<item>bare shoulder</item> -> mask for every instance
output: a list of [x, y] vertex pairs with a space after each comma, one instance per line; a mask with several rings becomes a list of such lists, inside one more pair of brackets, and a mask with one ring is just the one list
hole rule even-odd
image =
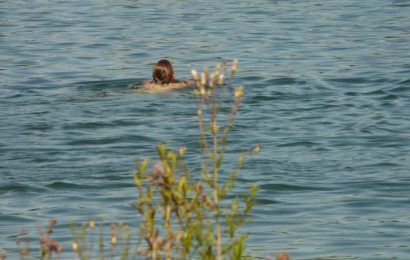
[[169, 85], [169, 88], [173, 88], [173, 89], [186, 87], [194, 85], [195, 82], [192, 80], [185, 80], [187, 81], [183, 81], [172, 83]]
[[174, 82], [167, 85], [156, 84], [155, 82], [151, 81], [146, 81], [143, 83], [143, 87], [150, 90], [158, 90], [163, 92], [167, 92], [176, 89], [178, 89], [194, 85], [195, 82], [192, 80], [188, 80], [186, 81]]
[[148, 89], [157, 90], [161, 90], [165, 88], [162, 85], [154, 83], [153, 81], [146, 81], [143, 83], [143, 87]]

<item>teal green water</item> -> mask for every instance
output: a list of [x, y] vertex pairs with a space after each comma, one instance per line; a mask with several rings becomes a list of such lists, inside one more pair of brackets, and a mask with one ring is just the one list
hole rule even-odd
[[296, 259], [408, 259], [410, 252], [410, 120], [410, 2], [402, 0], [336, 1], [156, 1], [131, 0], [105, 1], [90, 0], [82, 1], [18, 1], [0, 1], [0, 251], [8, 251], [12, 260], [17, 258], [15, 242], [21, 230], [28, 230], [30, 239], [37, 236], [35, 225], [53, 217], [59, 220], [57, 236], [69, 248], [71, 237], [69, 221], [85, 222], [88, 218], [102, 214], [106, 221], [122, 221], [138, 225], [137, 213], [130, 207], [136, 195], [131, 176], [135, 159], [155, 155], [155, 144], [169, 142], [172, 147], [187, 145], [190, 159], [197, 159], [196, 105], [190, 89], [164, 94], [138, 93], [138, 85], [150, 76], [152, 63], [165, 57], [173, 61], [178, 78], [189, 78], [189, 71], [236, 58], [240, 61], [239, 72], [233, 83], [245, 85], [246, 96], [231, 136], [230, 159], [246, 148], [261, 143], [263, 151], [247, 163], [240, 175], [237, 190], [241, 193], [250, 183], [257, 182], [261, 187], [253, 221], [246, 230], [250, 233], [250, 247], [257, 255], [267, 256], [277, 251], [288, 251]]

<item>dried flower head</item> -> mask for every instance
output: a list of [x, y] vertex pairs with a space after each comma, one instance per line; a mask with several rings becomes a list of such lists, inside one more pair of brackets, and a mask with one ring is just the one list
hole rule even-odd
[[201, 80], [200, 84], [201, 82], [201, 87], [205, 87], [206, 83], [206, 74], [207, 73], [203, 72], [201, 74]]
[[284, 252], [278, 252], [276, 255], [276, 259], [279, 260], [290, 260], [290, 257], [288, 253]]
[[234, 92], [234, 94], [235, 98], [239, 98], [243, 97], [244, 93], [243, 88], [242, 86], [238, 87], [237, 87]]
[[149, 176], [149, 179], [153, 180], [151, 181], [156, 181], [158, 183], [160, 180], [161, 182], [161, 175], [162, 177], [164, 173], [164, 169], [163, 166], [161, 162], [157, 162], [154, 166], [151, 176]]
[[191, 70], [191, 73], [194, 80], [197, 81], [199, 80], [198, 72], [195, 70]]
[[218, 80], [218, 85], [221, 86], [223, 85], [224, 79], [224, 74], [220, 74]]
[[221, 64], [217, 64], [215, 68], [215, 74], [218, 75], [219, 75], [221, 71], [221, 66], [222, 68]]
[[48, 237], [41, 237], [40, 240], [41, 250], [42, 248], [43, 252], [55, 252], [59, 254], [60, 253], [63, 251], [63, 246], [60, 245], [55, 239]]
[[180, 157], [181, 155], [181, 157], [185, 156], [187, 149], [185, 146], [181, 146], [183, 147], [180, 147], [178, 151]]
[[77, 252], [79, 248], [78, 242], [75, 240], [73, 240], [72, 243], [72, 248], [74, 252]]
[[88, 220], [88, 224], [90, 229], [93, 230], [94, 230], [95, 226], [95, 221], [91, 218], [89, 219]]
[[56, 225], [57, 224], [57, 220], [55, 218], [51, 218], [49, 221], [49, 224], [52, 225]]
[[115, 224], [111, 224], [111, 244], [114, 245], [116, 244], [117, 240], [118, 230], [118, 226]]
[[214, 135], [216, 135], [218, 131], [219, 128], [217, 122], [215, 121], [213, 121], [211, 125], [211, 133]]
[[232, 64], [231, 71], [232, 75], [234, 75], [236, 73], [238, 64], [238, 60], [236, 59], [234, 59]]
[[29, 248], [25, 247], [26, 248], [22, 248], [20, 252], [21, 256], [28, 256], [30, 252]]
[[201, 87], [200, 90], [199, 94], [201, 95], [199, 96], [206, 96], [206, 94], [205, 87]]
[[216, 76], [213, 72], [210, 76], [209, 81], [209, 87], [212, 88], [214, 87], [215, 83]]
[[259, 153], [261, 149], [261, 145], [259, 144], [257, 144], [254, 150], [255, 153]]

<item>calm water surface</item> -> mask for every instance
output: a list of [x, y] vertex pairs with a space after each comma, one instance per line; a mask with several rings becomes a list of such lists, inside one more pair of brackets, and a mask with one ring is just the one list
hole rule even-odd
[[240, 71], [233, 83], [245, 85], [246, 96], [231, 138], [230, 157], [259, 142], [264, 149], [247, 163], [239, 178], [238, 191], [243, 191], [253, 181], [261, 186], [253, 221], [249, 226], [251, 250], [257, 255], [266, 256], [280, 250], [290, 252], [294, 259], [409, 259], [410, 253], [410, 75], [410, 2], [405, 0], [275, 1], [155, 1], [121, 0], [115, 1], [7, 0], [0, 3], [0, 250], [9, 252], [11, 260], [17, 258], [15, 243], [22, 229], [28, 231], [32, 246], [36, 246], [36, 223], [45, 223], [50, 216], [59, 219], [56, 236], [70, 248], [71, 233], [68, 227], [71, 220], [82, 222], [102, 214], [106, 221], [123, 221], [137, 225], [139, 217], [130, 206], [136, 195], [131, 176], [134, 159], [155, 155], [155, 144], [169, 142], [172, 148], [187, 144], [191, 159], [196, 159], [197, 135], [195, 116], [195, 102], [189, 89], [166, 94], [144, 94], [136, 91], [140, 82], [149, 78], [152, 63], [164, 57], [172, 59], [178, 78], [188, 78], [190, 69], [197, 69], [235, 58], [240, 59]]

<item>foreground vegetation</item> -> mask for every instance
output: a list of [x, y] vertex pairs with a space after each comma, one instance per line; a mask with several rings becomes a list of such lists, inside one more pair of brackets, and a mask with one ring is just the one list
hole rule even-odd
[[[225, 95], [221, 88], [231, 89], [232, 77], [236, 74], [238, 61], [234, 60], [231, 65], [217, 65], [212, 72], [205, 68], [200, 74], [193, 69], [192, 75], [196, 85], [194, 95], [197, 100], [197, 111], [200, 151], [201, 156], [199, 172], [191, 172], [185, 159], [187, 148], [183, 147], [173, 150], [164, 145], [157, 145], [158, 161], [152, 163], [147, 159], [136, 161], [136, 170], [132, 173], [137, 191], [137, 198], [133, 206], [140, 215], [141, 220], [136, 241], [131, 238], [135, 232], [126, 224], [114, 223], [109, 226], [109, 240], [106, 239], [106, 227], [102, 220], [97, 222], [93, 219], [79, 226], [73, 223], [71, 227], [73, 236], [71, 253], [79, 259], [168, 259], [244, 259], [253, 258], [246, 248], [247, 233], [239, 232], [240, 228], [251, 220], [250, 213], [254, 205], [258, 189], [258, 185], [251, 185], [246, 194], [237, 197], [233, 190], [237, 175], [247, 157], [260, 151], [259, 145], [239, 155], [236, 162], [226, 161], [225, 155], [229, 133], [232, 128], [244, 95], [243, 87], [233, 88], [232, 103], [228, 115], [223, 115], [224, 121], [220, 117], [220, 94]], [[57, 221], [52, 219], [45, 228], [38, 227], [40, 259], [58, 258], [63, 252], [63, 247], [52, 235]], [[19, 246], [21, 259], [29, 258], [31, 252], [27, 243]], [[277, 259], [288, 259], [288, 254], [278, 254]], [[229, 173], [226, 177], [221, 175], [222, 170]], [[6, 259], [6, 254], [0, 254], [0, 259]], [[225, 83], [225, 74], [229, 77]], [[228, 169], [230, 165], [234, 165], [232, 169]]]

